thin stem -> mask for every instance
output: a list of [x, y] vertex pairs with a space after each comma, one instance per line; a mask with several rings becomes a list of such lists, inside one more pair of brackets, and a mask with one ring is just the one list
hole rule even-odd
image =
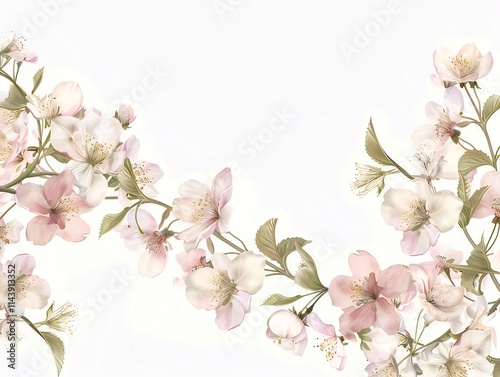
[[17, 203], [13, 203], [5, 212], [4, 211], [0, 217], [1, 220], [16, 204]]
[[460, 137], [459, 136], [459, 141], [460, 145], [466, 149], [460, 142], [466, 143], [468, 145], [474, 150], [476, 149], [471, 143]]
[[227, 233], [239, 241], [242, 245], [245, 250], [248, 251], [248, 249], [243, 241], [239, 238], [230, 232]]
[[114, 199], [118, 199], [118, 196], [106, 196], [105, 199], [110, 200]]
[[49, 176], [56, 176], [60, 173], [47, 171], [43, 171], [41, 172], [34, 172], [28, 175], [26, 178], [38, 177]]
[[213, 235], [225, 243], [241, 253], [247, 251], [240, 247], [224, 237], [219, 231], [214, 231]]
[[0, 187], [0, 192], [3, 192], [12, 194], [16, 194], [16, 190], [14, 189], [13, 189], [6, 187]]
[[147, 197], [144, 199], [144, 203], [145, 202], [153, 204], [156, 204], [168, 209], [172, 210], [172, 206], [169, 205], [157, 200]]
[[[496, 242], [498, 238], [500, 230], [500, 227], [497, 227], [498, 223], [497, 225], [496, 223], [493, 229], [492, 234], [491, 234], [487, 244], [487, 248], [486, 252], [488, 252], [493, 246]], [[497, 229], [496, 234], [494, 239], [490, 246], [489, 244], [491, 239], [491, 238], [495, 229], [495, 226]]]
[[479, 116], [481, 120], [482, 115], [481, 117], [481, 102], [478, 95], [476, 90], [476, 86], [474, 86], [473, 89], [475, 96], [477, 100], [478, 106], [480, 112]]
[[479, 119], [481, 119], [481, 113], [473, 99], [466, 85], [465, 84], [463, 88], [464, 88], [470, 101], [474, 108]]
[[472, 238], [469, 233], [466, 227], [465, 226], [462, 228], [466, 237], [470, 243], [475, 249], [477, 246]]

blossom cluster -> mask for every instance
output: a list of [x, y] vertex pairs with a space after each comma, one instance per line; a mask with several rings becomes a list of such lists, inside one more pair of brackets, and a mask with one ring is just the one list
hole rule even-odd
[[[0, 263], [8, 253], [9, 244], [21, 242], [44, 247], [57, 237], [69, 242], [82, 242], [93, 231], [83, 215], [113, 200], [121, 209], [104, 217], [98, 231], [99, 238], [114, 229], [127, 248], [140, 251], [137, 263], [137, 274], [147, 279], [161, 275], [172, 252], [181, 272], [173, 281], [185, 291], [187, 302], [196, 308], [214, 312], [215, 323], [221, 330], [230, 331], [241, 325], [252, 308], [252, 300], [269, 279], [291, 279], [301, 293], [290, 296], [274, 292], [261, 304], [281, 307], [268, 317], [266, 335], [270, 341], [295, 355], [305, 354], [312, 334], [318, 339], [313, 346], [322, 351], [331, 367], [342, 371], [357, 352], [365, 354], [367, 376], [499, 376], [500, 361], [493, 356], [496, 345], [496, 330], [488, 325], [500, 303], [500, 285], [492, 249], [500, 232], [500, 174], [497, 169], [500, 147], [495, 148], [488, 127], [490, 119], [500, 108], [500, 96], [482, 97], [479, 81], [492, 70], [492, 53], [482, 55], [474, 44], [468, 44], [455, 53], [442, 47], [434, 52], [435, 75], [430, 79], [443, 90], [442, 104], [431, 102], [425, 107], [430, 122], [415, 129], [411, 136], [415, 149], [408, 162], [396, 162], [382, 146], [370, 121], [365, 139], [366, 151], [377, 165], [356, 164], [357, 175], [351, 188], [360, 197], [373, 190], [383, 195], [380, 217], [402, 235], [400, 244], [386, 246], [391, 254], [414, 258], [415, 263], [380, 266], [374, 253], [360, 249], [349, 256], [349, 274], [330, 277], [325, 286], [322, 272], [306, 248], [310, 241], [298, 236], [276, 240], [277, 218], [268, 220], [257, 229], [254, 246], [250, 247], [233, 233], [232, 210], [233, 177], [229, 167], [219, 172], [210, 183], [189, 180], [178, 187], [179, 196], [166, 202], [154, 186], [163, 175], [160, 165], [141, 159], [139, 138], [126, 135], [136, 116], [131, 106], [124, 103], [111, 115], [89, 105], [80, 84], [70, 80], [51, 84], [51, 92], [38, 93], [43, 76], [43, 68], [36, 72], [30, 90], [21, 88], [18, 78], [23, 63], [36, 63], [37, 55], [25, 49], [22, 39], [12, 34], [0, 38], [0, 76], [10, 88], [0, 103], [0, 204], [4, 209], [0, 216]], [[36, 323], [27, 318], [29, 310], [41, 310], [48, 306], [51, 290], [47, 281], [34, 274], [35, 258], [23, 253], [0, 265], [0, 310], [6, 314], [0, 323], [0, 334], [6, 336], [8, 320], [23, 321], [45, 340], [52, 351], [60, 374], [64, 356], [57, 332], [70, 332], [76, 313], [70, 302], [55, 310], [53, 303], [46, 309], [45, 320]], [[442, 242], [441, 234], [458, 230], [465, 246], [459, 251]], [[14, 205], [30, 212], [31, 219], [24, 225], [12, 216]], [[324, 298], [339, 317], [320, 312], [316, 304]], [[14, 285], [16, 294], [16, 309], [11, 313], [8, 298], [8, 287]], [[473, 127], [481, 130], [483, 137], [478, 141], [465, 137]], [[15, 282], [9, 282], [6, 266], [16, 265]], [[476, 235], [471, 226], [484, 226]], [[427, 334], [443, 331], [437, 338]], [[301, 260], [297, 268], [291, 260]], [[394, 185], [386, 190], [386, 181]]]

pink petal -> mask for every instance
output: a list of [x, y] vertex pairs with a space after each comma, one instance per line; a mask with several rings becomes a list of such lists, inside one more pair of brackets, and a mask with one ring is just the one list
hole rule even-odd
[[51, 293], [51, 290], [47, 282], [43, 279], [41, 279], [37, 276], [33, 275], [29, 275], [22, 278], [22, 280], [29, 280], [30, 288], [25, 291], [25, 295], [24, 299], [20, 299], [19, 302], [23, 307], [30, 309], [41, 309], [48, 304], [48, 299]]
[[189, 180], [183, 184], [179, 187], [178, 191], [181, 196], [185, 198], [191, 198], [200, 196], [209, 192], [208, 187], [208, 186], [199, 182], [195, 180]]
[[67, 116], [65, 117], [58, 117], [53, 120], [51, 126], [51, 144], [57, 151], [66, 155], [72, 159], [78, 161], [84, 161], [85, 159], [83, 152], [75, 142], [74, 138], [81, 135], [81, 130], [78, 134], [72, 130], [78, 130], [79, 124], [78, 119]]
[[313, 312], [307, 316], [307, 322], [309, 326], [320, 333], [329, 337], [337, 338], [334, 328], [332, 325], [324, 323], [319, 317], [317, 314]]
[[392, 335], [396, 334], [400, 327], [401, 323], [401, 318], [398, 314], [393, 304], [389, 303], [386, 299], [382, 298], [376, 299], [376, 318], [373, 324], [375, 327], [379, 327], [385, 331], [388, 335]]
[[57, 229], [56, 234], [63, 238], [65, 240], [71, 242], [79, 242], [85, 240], [86, 236], [90, 233], [90, 226], [84, 221], [80, 217], [76, 216], [67, 221], [66, 221], [64, 229]]
[[127, 221], [135, 232], [139, 232], [137, 225], [137, 221], [140, 227], [145, 234], [151, 234], [158, 230], [158, 225], [156, 221], [152, 215], [148, 212], [144, 210], [140, 209], [137, 210], [133, 209], [127, 213]]
[[222, 206], [226, 204], [231, 198], [231, 193], [226, 191], [232, 187], [232, 173], [230, 168], [225, 168], [215, 176], [212, 184], [212, 188], [213, 196], [216, 202], [220, 200], [223, 193], [226, 192], [224, 200], [225, 201]]
[[236, 297], [225, 305], [220, 307], [216, 311], [216, 322], [221, 330], [230, 330], [240, 325], [242, 322], [246, 313], [250, 312], [250, 304], [251, 296], [240, 291]]
[[403, 233], [403, 238], [401, 242], [401, 247], [404, 252], [409, 255], [420, 255], [425, 253], [431, 246], [435, 245], [440, 234], [439, 230], [435, 226], [431, 225], [426, 225], [415, 231], [407, 231]]
[[80, 87], [76, 82], [70, 81], [65, 81], [57, 84], [54, 88], [52, 92], [53, 97], [57, 100], [57, 104], [59, 107], [60, 114], [64, 116], [73, 116], [81, 107], [83, 100], [83, 95], [82, 91]]
[[352, 298], [353, 293], [349, 285], [353, 282], [353, 277], [343, 276], [337, 276], [332, 279], [329, 288], [328, 293], [332, 301], [332, 305], [339, 307], [342, 309], [344, 309], [353, 305]]
[[49, 218], [42, 216], [36, 216], [27, 224], [26, 233], [26, 237], [28, 241], [32, 241], [36, 245], [46, 245], [55, 235], [57, 231], [58, 227], [56, 224], [49, 224]]
[[388, 298], [396, 298], [407, 291], [412, 281], [412, 276], [408, 268], [402, 265], [394, 265], [382, 271], [378, 277], [377, 280], [378, 285], [383, 288], [380, 293]]
[[138, 270], [140, 275], [144, 277], [151, 278], [155, 277], [163, 271], [166, 263], [167, 257], [166, 251], [159, 253], [147, 250], [141, 254], [138, 265]]
[[73, 188], [75, 181], [73, 173], [69, 170], [64, 170], [57, 176], [51, 177], [46, 181], [43, 189], [43, 193], [48, 203], [51, 208], [55, 208], [58, 201], [64, 196], [70, 196], [73, 192]]
[[243, 252], [230, 262], [228, 268], [228, 277], [235, 283], [238, 290], [253, 294], [260, 290], [264, 282], [265, 274], [265, 266], [266, 262], [264, 257], [250, 252]]
[[45, 197], [43, 191], [43, 186], [31, 183], [26, 183], [18, 186], [16, 190], [16, 195], [17, 201], [21, 206], [26, 208], [35, 213], [40, 214], [47, 214], [50, 210], [50, 206]]
[[213, 288], [213, 282], [220, 274], [215, 269], [208, 267], [204, 267], [191, 272], [187, 276], [185, 281], [186, 285], [186, 298], [195, 308], [209, 310], [213, 310], [218, 308], [220, 304], [218, 301], [214, 301], [211, 296], [211, 291]]
[[126, 153], [126, 157], [132, 162], [138, 161], [137, 160], [139, 154], [140, 144], [140, 143], [139, 139], [134, 135], [133, 135], [127, 139], [124, 143], [117, 148], [117, 151], [125, 151]]
[[376, 319], [376, 311], [377, 307], [376, 306], [375, 301], [372, 300], [359, 307], [354, 307], [352, 306], [344, 309], [344, 313], [340, 316], [339, 320], [340, 324], [340, 331], [344, 332], [345, 330], [353, 332], [358, 332], [363, 329], [367, 328], [373, 325]]
[[368, 277], [373, 271], [377, 276], [380, 270], [379, 265], [376, 259], [369, 253], [363, 250], [357, 250], [358, 255], [353, 253], [349, 257], [349, 265], [354, 277]]
[[32, 275], [33, 271], [36, 266], [36, 263], [34, 257], [28, 254], [20, 254], [15, 257], [11, 261], [6, 264], [9, 265], [15, 265], [15, 276], [28, 275]]

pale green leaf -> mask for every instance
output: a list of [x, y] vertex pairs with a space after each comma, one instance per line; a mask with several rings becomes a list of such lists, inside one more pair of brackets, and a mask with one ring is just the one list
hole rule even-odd
[[381, 146], [377, 137], [375, 131], [372, 121], [372, 119], [370, 119], [365, 138], [365, 148], [368, 155], [375, 161], [382, 165], [387, 165], [392, 166], [393, 164], [391, 159], [387, 155]]
[[44, 69], [44, 66], [37, 71], [33, 77], [33, 88], [31, 93], [34, 94], [37, 89], [41, 83], [42, 81]]
[[45, 151], [43, 155], [46, 156], [50, 156], [52, 157], [59, 162], [64, 163], [68, 163], [71, 159], [65, 156], [56, 150], [54, 148], [51, 144], [45, 149]]
[[295, 276], [295, 283], [304, 288], [314, 291], [320, 290], [325, 288], [321, 282], [319, 278], [316, 265], [312, 257], [301, 247], [296, 242], [296, 249], [302, 258], [303, 264], [298, 270]]
[[305, 245], [310, 243], [312, 241], [309, 241], [299, 237], [291, 237], [293, 238], [288, 238], [281, 241], [277, 244], [277, 250], [278, 254], [282, 257], [284, 257], [290, 253], [297, 250], [296, 248], [296, 244], [297, 244], [301, 247], [305, 246]]
[[158, 227], [160, 229], [162, 228], [164, 223], [168, 218], [171, 212], [171, 209], [169, 208], [167, 208], [163, 213], [161, 218], [160, 223]]
[[27, 102], [25, 97], [18, 87], [12, 84], [9, 89], [8, 94], [4, 101], [0, 102], [0, 108], [11, 110], [18, 110], [24, 108]]
[[494, 364], [494, 369], [492, 375], [492, 377], [500, 377], [500, 358], [496, 358], [489, 356], [488, 355], [487, 359], [490, 363]]
[[121, 187], [129, 194], [135, 197], [141, 198], [145, 198], [145, 196], [137, 184], [136, 178], [133, 169], [132, 165], [129, 159], [125, 158], [123, 170], [119, 173], [117, 177]]
[[459, 173], [465, 176], [470, 172], [475, 169], [482, 166], [488, 165], [493, 166], [491, 159], [483, 152], [479, 150], [467, 150], [462, 156], [459, 160], [458, 165]]
[[272, 218], [262, 225], [258, 230], [256, 234], [256, 240], [255, 238], [257, 248], [267, 257], [280, 263], [282, 263], [282, 258], [278, 252], [277, 248], [275, 235], [277, 220], [276, 218]]
[[468, 199], [470, 194], [471, 184], [470, 186], [470, 181], [463, 175], [459, 173], [459, 179], [457, 193], [458, 197], [465, 203]]
[[500, 96], [498, 95], [493, 95], [488, 98], [484, 104], [482, 114], [482, 119], [484, 124], [486, 124], [491, 116], [499, 109], [500, 109]]
[[301, 295], [297, 295], [292, 297], [288, 297], [281, 294], [272, 294], [271, 296], [264, 301], [262, 305], [277, 305], [275, 306], [282, 305], [286, 305], [292, 303], [296, 301], [302, 297]]
[[48, 332], [41, 332], [41, 334], [51, 349], [55, 359], [58, 375], [59, 377], [64, 362], [64, 358], [65, 352], [63, 343], [57, 336], [52, 333]]
[[54, 307], [55, 303], [54, 301], [48, 309], [47, 308], [46, 315], [46, 319], [48, 319], [52, 314], [54, 310]]
[[210, 237], [208, 237], [207, 239], [206, 237], [206, 242], [208, 251], [212, 254], [216, 253], [215, 252], [215, 249], [214, 244]]
[[130, 208], [131, 207], [125, 207], [121, 212], [114, 214], [109, 214], [104, 217], [101, 223], [100, 229], [99, 232], [99, 238], [103, 235], [108, 232], [114, 228], [121, 222], [128, 212]]
[[465, 201], [460, 214], [458, 223], [460, 227], [464, 227], [468, 225], [473, 214], [475, 210], [479, 204], [483, 196], [489, 187], [490, 186], [484, 186], [475, 191], [471, 197]]

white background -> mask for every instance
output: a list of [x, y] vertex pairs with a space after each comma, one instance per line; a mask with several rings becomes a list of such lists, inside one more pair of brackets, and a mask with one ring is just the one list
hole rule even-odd
[[[362, 247], [376, 255], [382, 267], [406, 261], [398, 247], [401, 235], [386, 225], [379, 214], [380, 199], [372, 193], [363, 200], [353, 196], [349, 187], [354, 175], [354, 161], [370, 163], [363, 150], [364, 134], [370, 115], [384, 144], [399, 159], [413, 153], [408, 139], [412, 129], [426, 121], [424, 107], [428, 100], [441, 101], [442, 92], [427, 79], [433, 71], [432, 52], [440, 44], [455, 50], [473, 40], [483, 52], [491, 50], [495, 60], [500, 59], [498, 16], [500, 9], [495, 1], [441, 1], [411, 1], [229, 0], [140, 0], [76, 0], [2, 1], [1, 27], [28, 37], [26, 47], [40, 54], [36, 69], [46, 66], [44, 83], [38, 92], [47, 94], [58, 81], [77, 80], [84, 90], [84, 104], [112, 115], [118, 104], [129, 99], [134, 105], [139, 118], [124, 136], [136, 134], [141, 141], [141, 157], [160, 164], [166, 174], [158, 187], [165, 202], [175, 199], [177, 187], [188, 178], [208, 182], [224, 166], [234, 167], [233, 231], [251, 245], [256, 229], [270, 217], [278, 217], [278, 237], [301, 236], [315, 241], [308, 249], [317, 260], [324, 285], [338, 274], [348, 274], [347, 255]], [[177, 243], [164, 273], [151, 281], [136, 276], [137, 254], [124, 248], [122, 240], [114, 233], [97, 240], [98, 225], [103, 214], [120, 211], [117, 203], [109, 204], [83, 217], [92, 225], [92, 234], [81, 244], [70, 244], [55, 240], [45, 248], [35, 247], [25, 241], [6, 250], [8, 259], [21, 252], [31, 253], [38, 261], [37, 274], [48, 280], [57, 304], [69, 299], [82, 308], [79, 333], [67, 341], [66, 361], [62, 376], [187, 376], [192, 375], [291, 376], [362, 376], [365, 362], [357, 344], [348, 346], [349, 359], [344, 373], [333, 371], [315, 345], [317, 335], [309, 331], [309, 345], [302, 359], [282, 350], [265, 338], [266, 318], [273, 309], [258, 307], [268, 293], [291, 293], [292, 284], [275, 278], [254, 300], [254, 313], [243, 327], [228, 334], [217, 330], [213, 312], [196, 311], [185, 299], [182, 289], [173, 287], [172, 280], [181, 274], [173, 255], [181, 250]], [[19, 362], [31, 371], [11, 375], [55, 376], [51, 361], [39, 355], [45, 346], [24, 328], [27, 338], [23, 343]], [[325, 297], [318, 308], [324, 321], [338, 326], [338, 312]], [[268, 131], [277, 110], [295, 115], [280, 131]], [[483, 86], [498, 91], [499, 71], [495, 69]], [[125, 273], [131, 277], [125, 284], [116, 283], [115, 275]], [[251, 152], [249, 141], [256, 136], [262, 147]], [[98, 309], [90, 309], [89, 299], [100, 301]], [[121, 289], [109, 296], [109, 283]], [[363, 30], [371, 35], [363, 40]]]

